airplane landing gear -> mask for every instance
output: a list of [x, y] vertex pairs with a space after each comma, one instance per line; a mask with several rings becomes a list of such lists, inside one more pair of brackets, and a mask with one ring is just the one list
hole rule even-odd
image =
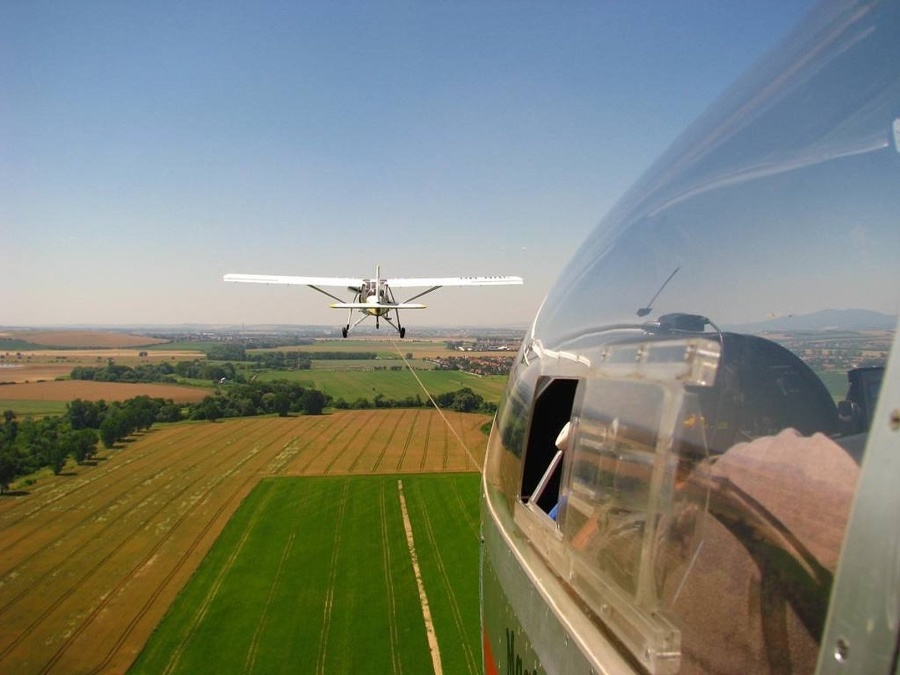
[[405, 337], [406, 331], [405, 327], [401, 327], [399, 330], [399, 335], [402, 340]]
[[347, 339], [349, 326], [345, 326], [341, 328], [342, 337]]

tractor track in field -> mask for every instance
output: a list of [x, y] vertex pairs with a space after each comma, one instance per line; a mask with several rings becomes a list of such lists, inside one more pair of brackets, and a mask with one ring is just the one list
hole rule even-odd
[[[197, 479], [189, 483], [169, 497], [150, 515], [142, 519], [123, 540], [119, 541], [72, 584], [66, 589], [26, 627], [16, 635], [15, 639], [0, 652], [0, 661], [12, 652], [42, 624], [53, 612], [82, 588], [86, 580], [91, 579], [125, 544], [139, 539], [149, 525], [170, 505], [186, 493], [202, 484], [211, 472], [218, 476], [202, 490], [152, 547], [150, 551], [134, 564], [112, 589], [107, 589], [97, 604], [89, 609], [86, 615], [79, 617], [79, 625], [75, 630], [65, 635], [62, 643], [45, 664], [40, 672], [48, 672], [95, 619], [134, 577], [142, 570], [185, 520], [194, 513], [190, 505], [195, 504], [208, 497], [210, 493], [251, 459], [268, 443], [264, 440], [272, 436], [278, 436], [281, 431], [268, 429], [258, 434], [261, 440], [256, 442], [255, 451], [247, 453], [245, 458], [227, 471], [222, 470], [223, 465], [230, 464], [243, 449], [240, 444], [234, 453], [224, 456], [220, 453], [206, 455], [216, 461], [209, 462], [210, 466], [197, 469]], [[219, 508], [196, 537], [186, 552], [182, 553], [165, 579], [165, 583], [158, 584], [151, 596], [128, 624], [100, 665], [100, 669], [111, 659], [137, 623], [194, 551], [216, 521], [238, 493], [257, 477], [251, 474]], [[51, 579], [61, 574], [61, 569], [70, 559], [66, 559], [41, 577]], [[145, 499], [126, 511], [116, 521], [150, 502], [150, 499]], [[196, 462], [191, 468], [201, 467], [202, 462]], [[15, 600], [21, 599], [25, 595], [20, 593]], [[30, 588], [35, 588], [36, 584], [30, 584]], [[4, 609], [9, 610], [9, 604]]]
[[[309, 472], [309, 468], [319, 456], [318, 454], [314, 454], [299, 468], [299, 473], [305, 475]], [[345, 426], [339, 429], [337, 433], [332, 437], [331, 442], [333, 443], [339, 439], [343, 441], [343, 434], [347, 431], [347, 427]], [[354, 438], [359, 432], [359, 427], [353, 432], [351, 432]], [[333, 429], [335, 425], [329, 425], [328, 429]], [[320, 474], [327, 472], [325, 471], [314, 472]], [[346, 444], [345, 442], [344, 448], [346, 448]]]
[[[183, 566], [207, 535], [212, 526], [254, 478], [252, 474], [249, 478], [238, 486], [220, 506], [208, 520], [201, 532], [194, 538], [189, 547], [150, 596], [122, 633], [101, 663], [88, 672], [93, 674], [102, 672], [123, 644], [139, 621], [147, 612], [153, 603]], [[139, 572], [152, 556], [152, 552], [142, 560], [140, 565], [134, 568], [128, 578], [117, 589], [117, 593]], [[178, 524], [184, 521], [191, 513], [187, 510], [179, 520]], [[162, 547], [162, 541], [154, 550]], [[94, 612], [91, 618], [96, 615], [100, 612]], [[175, 531], [177, 525], [170, 530]], [[247, 461], [253, 458], [249, 456]]]
[[[369, 445], [375, 433], [373, 433], [357, 454], [353, 461], [347, 469], [347, 473], [351, 474], [355, 473], [357, 467], [361, 461], [362, 457], [366, 455]], [[384, 453], [399, 424], [401, 417], [398, 416], [393, 428], [389, 434], [389, 439], [387, 444], [383, 447], [378, 462], [380, 458]], [[376, 433], [382, 426], [382, 421], [379, 420], [375, 429]]]
[[479, 673], [477, 662], [465, 637], [465, 625], [458, 601], [453, 590], [453, 585], [447, 572], [441, 554], [441, 550], [435, 537], [431, 519], [426, 502], [422, 497], [421, 493], [417, 486], [415, 495], [422, 513], [425, 530], [428, 541], [434, 553], [434, 559], [443, 582], [443, 586], [466, 661], [468, 672], [474, 675]]
[[[298, 447], [289, 460], [280, 468], [286, 474], [293, 475], [292, 466], [295, 462], [302, 458], [303, 453], [307, 451], [311, 446], [322, 438], [325, 434], [333, 429], [333, 424], [326, 424], [317, 430], [319, 431], [313, 437], [304, 439], [304, 442]], [[316, 456], [312, 456], [306, 463], [297, 473], [302, 474], [305, 470], [314, 460]], [[315, 428], [320, 426], [316, 423]]]
[[317, 657], [316, 670], [317, 675], [326, 675], [327, 646], [330, 630], [338, 560], [340, 551], [342, 531], [349, 487], [349, 481], [344, 481], [335, 528], [330, 566], [329, 578], [323, 608], [323, 622], [319, 637], [319, 649]]
[[[171, 471], [171, 466], [167, 466], [142, 479], [139, 483], [127, 485], [115, 484], [120, 489], [116, 494], [102, 502], [80, 518], [77, 522], [64, 526], [65, 534], [58, 538], [53, 538], [26, 556], [17, 560], [14, 568], [0, 572], [4, 576], [0, 581], [0, 588], [4, 585], [7, 575], [13, 573], [20, 574], [22, 569], [39, 556], [51, 548], [58, 548], [71, 539], [78, 538], [77, 530], [99, 520], [102, 514], [109, 513], [118, 509], [117, 505], [122, 504], [124, 496], [132, 497], [137, 495], [137, 490], [150, 485], [159, 477]], [[93, 536], [101, 535], [130, 513], [121, 509], [116, 518], [103, 520], [106, 524], [97, 532]], [[43, 528], [37, 527], [18, 538], [16, 542], [32, 536]], [[11, 603], [18, 598], [14, 597], [0, 606], [0, 618]], [[184, 471], [189, 471], [200, 465], [201, 461], [197, 462], [187, 467]], [[155, 489], [151, 487], [148, 491], [152, 493]], [[176, 448], [175, 455], [182, 449]], [[124, 503], [136, 501], [131, 499]], [[52, 573], [55, 568], [44, 575]], [[93, 497], [100, 493], [94, 493]], [[43, 577], [38, 577], [38, 581]]]
[[452, 482], [452, 490], [455, 500], [458, 505], [459, 511], [463, 516], [469, 528], [476, 539], [480, 540], [480, 533], [478, 524], [472, 519], [459, 491], [457, 482]]
[[[208, 520], [202, 531], [193, 540], [190, 546], [157, 587], [119, 637], [112, 649], [110, 649], [105, 658], [91, 673], [100, 673], [112, 659], [123, 644], [139, 621], [149, 610], [153, 603], [181, 569], [209, 532], [213, 525], [242, 492], [246, 489], [249, 482], [253, 481], [256, 477], [251, 473], [247, 479], [238, 485], [235, 489]], [[141, 565], [134, 568], [129, 576], [129, 582], [150, 558], [144, 558]], [[179, 523], [184, 521], [191, 512], [186, 511], [179, 520]], [[172, 527], [169, 532], [174, 532], [176, 528]], [[247, 461], [254, 456], [249, 455]], [[224, 481], [225, 475], [222, 480], [217, 485]]]
[[442, 469], [446, 469], [449, 463], [450, 435], [445, 431], [442, 437], [443, 444], [442, 463]]
[[403, 489], [403, 481], [398, 479], [397, 482], [398, 494], [408, 550], [419, 597], [429, 650], [435, 675], [442, 675], [443, 671], [439, 645], [432, 614], [430, 608], [419, 563], [419, 559], [415, 544], [411, 521]]
[[[323, 431], [327, 430], [328, 425], [325, 425], [316, 435], [311, 438], [305, 438], [298, 436], [292, 439], [276, 457], [272, 460], [267, 468], [268, 475], [276, 475], [292, 462], [296, 456], [302, 453], [309, 445], [320, 437]], [[305, 431], [307, 434], [325, 424], [326, 418], [320, 417]]]
[[[347, 444], [332, 460], [325, 469], [325, 474], [330, 473], [331, 469], [349, 448], [356, 437], [366, 429], [373, 426], [376, 431], [381, 425], [378, 415], [371, 415], [364, 425], [360, 426], [358, 432], [349, 440]], [[347, 473], [352, 473], [358, 464], [360, 459], [365, 452], [371, 439], [371, 433], [368, 437], [359, 452], [346, 470]]]
[[[59, 596], [0, 652], [0, 661], [17, 647], [56, 609], [77, 591], [85, 581], [94, 575], [127, 544], [141, 535], [149, 524], [173, 502], [197, 485], [199, 480], [185, 486], [168, 500], [163, 502], [154, 512], [139, 522], [128, 535], [99, 559]], [[101, 600], [89, 614], [89, 620], [82, 621], [78, 629], [68, 636], [44, 667], [41, 672], [45, 672], [56, 663], [68, 647], [80, 633], [84, 631], [94, 617], [105, 607], [121, 588], [125, 586], [153, 555], [168, 539], [177, 528], [191, 513], [191, 509], [185, 509], [175, 526], [168, 528], [166, 535], [158, 540], [151, 549], [112, 590], [107, 591]], [[68, 558], [40, 576], [40, 581], [58, 575], [63, 567], [72, 560]], [[15, 599], [20, 599], [32, 591], [41, 591], [41, 585], [33, 583]], [[213, 488], [225, 480], [232, 471], [221, 475]], [[123, 512], [119, 519], [103, 528], [107, 529], [131, 512]], [[231, 460], [230, 455], [218, 464], [222, 464]], [[140, 507], [150, 500], [144, 500], [135, 506]], [[13, 604], [11, 603], [2, 609], [7, 612]], [[239, 467], [253, 456], [249, 455]], [[213, 487], [205, 491], [207, 495]], [[200, 475], [201, 480], [206, 476]]]
[[[0, 537], [6, 531], [19, 526], [26, 520], [49, 509], [58, 502], [74, 495], [80, 490], [99, 482], [101, 489], [120, 488], [119, 497], [130, 488], [111, 481], [110, 477], [123, 469], [136, 468], [130, 465], [136, 464], [139, 468], [141, 461], [148, 460], [158, 463], [160, 450], [152, 446], [134, 456], [129, 456], [118, 462], [112, 467], [103, 466], [88, 476], [72, 482], [50, 487], [52, 497], [45, 497], [37, 504], [28, 503], [30, 509], [20, 514], [15, 514], [16, 504], [0, 513]], [[4, 539], [0, 549], [0, 554], [15, 546], [22, 540], [33, 534], [42, 525], [38, 525], [15, 539]], [[167, 450], [174, 446], [176, 453], [180, 448], [171, 440], [167, 446]], [[38, 497], [43, 497], [37, 489], [32, 495]], [[213, 435], [214, 429], [208, 435]]]
[[399, 633], [396, 620], [396, 600], [393, 582], [392, 565], [392, 559], [390, 547], [390, 540], [387, 523], [387, 517], [385, 483], [380, 485], [380, 518], [382, 550], [382, 559], [386, 591], [388, 602], [388, 613], [389, 631], [392, 672], [396, 675], [402, 674], [402, 664], [399, 656], [400, 642]]
[[430, 443], [432, 429], [432, 425], [434, 421], [434, 416], [428, 416], [425, 437], [423, 445], [423, 450], [419, 465], [419, 472], [423, 471], [425, 468], [426, 462], [428, 455], [428, 450]]
[[412, 422], [410, 425], [404, 444], [403, 449], [396, 465], [396, 471], [401, 471], [403, 463], [408, 452], [416, 427], [416, 423], [421, 412], [417, 409], [414, 414]]
[[[97, 466], [85, 467], [77, 476], [52, 479], [24, 496], [0, 502], [0, 672], [119, 672], [127, 668], [174, 595], [186, 581], [229, 516], [261, 478], [274, 475], [315, 475], [332, 474], [374, 473], [376, 469], [402, 468], [408, 457], [413, 465], [405, 470], [424, 470], [430, 457], [438, 471], [439, 448], [427, 449], [438, 431], [429, 410], [341, 412], [315, 419], [283, 418], [229, 420], [225, 422], [166, 426], [137, 437], [134, 448], [114, 452]], [[328, 641], [334, 652], [336, 636], [331, 614], [337, 591], [331, 587], [324, 601], [319, 673], [328, 666]], [[258, 623], [247, 658], [252, 668], [270, 630]], [[448, 435], [443, 435], [444, 468], [457, 464], [457, 449], [448, 450]], [[348, 553], [337, 534], [332, 559], [343, 561]], [[181, 661], [194, 649], [195, 635], [181, 646]], [[394, 672], [402, 672], [401, 652], [394, 642], [390, 648], [397, 650]], [[411, 457], [412, 448], [420, 448], [424, 439], [423, 458]], [[346, 498], [346, 487], [339, 513], [343, 522]], [[386, 549], [386, 565], [397, 562]], [[400, 623], [393, 623], [388, 630], [397, 635]], [[401, 436], [400, 425], [410, 428]], [[475, 527], [467, 515], [468, 529]]]
[[325, 466], [322, 473], [328, 475], [335, 464], [343, 455], [357, 437], [361, 434], [363, 428], [362, 424], [354, 429], [338, 452], [334, 454], [329, 462]]
[[239, 541], [223, 565], [203, 601], [198, 608], [190, 625], [185, 631], [178, 645], [173, 651], [164, 672], [165, 674], [172, 673], [177, 667], [186, 646], [195, 632], [200, 623], [206, 615], [219, 590], [242, 550], [260, 515], [264, 511], [266, 506], [271, 499], [274, 490], [269, 488], [257, 504], [252, 516]]
[[401, 421], [405, 418], [405, 414], [397, 416], [393, 427], [390, 431], [388, 436], [375, 461], [372, 471], [377, 472], [384, 457], [393, 440]]
[[[289, 536], [281, 556], [277, 570], [267, 595], [263, 610], [258, 621], [245, 659], [244, 672], [249, 673], [253, 671], [260, 638], [267, 624], [269, 609], [277, 587], [280, 582], [286, 561], [290, 556], [293, 550], [294, 543], [296, 539], [296, 530], [292, 530]], [[297, 503], [302, 505], [302, 501]]]
[[[88, 524], [95, 521], [100, 513], [111, 511], [112, 505], [118, 503], [122, 495], [129, 492], [130, 487], [126, 487], [124, 491], [118, 494], [115, 498], [107, 500], [82, 518], [79, 523], [69, 530], [63, 538], [49, 541], [43, 546], [25, 557], [18, 560], [14, 570], [21, 574], [21, 570], [49, 548], [57, 548], [71, 539], [77, 538], [76, 528], [83, 527]], [[71, 562], [71, 558], [65, 557], [58, 563], [35, 578], [19, 593], [8, 599], [0, 608], [0, 619], [17, 602], [26, 595], [39, 589], [44, 580], [57, 574], [65, 566]], [[92, 539], [99, 537], [119, 524], [119, 521], [131, 515], [133, 511], [121, 509], [115, 518], [106, 520], [104, 526], [92, 535]], [[103, 560], [107, 559], [116, 552], [115, 546]], [[155, 512], [151, 518], [156, 516], [169, 503], [165, 503], [159, 511]], [[200, 465], [199, 461], [186, 469], [190, 470]], [[183, 492], [191, 488], [195, 484], [190, 484], [184, 488]], [[138, 501], [138, 507], [150, 500]], [[0, 660], [6, 654], [5, 648], [0, 654]], [[141, 528], [135, 528], [133, 534], [139, 533]]]

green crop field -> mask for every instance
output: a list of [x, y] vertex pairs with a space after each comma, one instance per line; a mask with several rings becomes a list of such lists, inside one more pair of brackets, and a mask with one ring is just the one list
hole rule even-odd
[[[285, 379], [322, 390], [336, 399], [341, 398], [349, 402], [362, 398], [373, 399], [379, 392], [386, 398], [395, 400], [419, 394], [424, 400], [425, 394], [417, 381], [408, 370], [387, 371], [301, 370], [297, 371], [271, 371], [259, 374], [258, 379], [265, 381]], [[415, 372], [431, 395], [449, 392], [468, 387], [490, 401], [498, 401], [508, 380], [508, 376], [477, 376], [459, 371], [424, 370]]]
[[361, 477], [281, 478], [263, 480], [238, 509], [131, 669], [133, 673], [313, 672], [318, 673], [420, 673], [433, 671], [423, 614], [401, 512], [400, 493], [404, 494], [416, 552], [444, 673], [480, 673], [478, 590], [478, 474], [447, 474]]
[[[398, 358], [392, 359], [380, 358], [371, 360], [354, 359], [342, 360], [330, 360], [320, 359], [311, 361], [311, 369], [316, 370], [372, 370], [376, 369], [387, 370], [394, 368], [403, 369], [407, 368], [406, 362]], [[427, 370], [434, 369], [435, 365], [427, 361], [414, 359], [409, 361], [409, 365], [416, 370], [422, 369]]]
[[847, 393], [848, 387], [847, 371], [835, 371], [837, 370], [824, 371], [820, 370], [815, 372], [822, 380], [836, 402], [844, 399]]
[[395, 345], [390, 339], [338, 339], [336, 340], [317, 340], [311, 344], [265, 348], [249, 350], [251, 353], [269, 351], [301, 351], [313, 354], [317, 352], [372, 352], [377, 354], [379, 358], [397, 358], [398, 348], [403, 354], [422, 352], [432, 353], [436, 349], [445, 350], [443, 342], [407, 340]]
[[[330, 510], [345, 491], [320, 493], [319, 482], [293, 478], [394, 477], [385, 486], [436, 471], [454, 476], [481, 465], [486, 439], [481, 429], [489, 416], [449, 411], [399, 409], [346, 411], [318, 416], [243, 418], [214, 423], [196, 422], [157, 426], [117, 449], [102, 451], [95, 464], [71, 465], [59, 476], [46, 471], [19, 482], [0, 502], [0, 673], [125, 673], [243, 503], [248, 505], [225, 538], [225, 573], [242, 568], [227, 561], [251, 555], [248, 587], [263, 599], [276, 584], [270, 556], [285, 554], [285, 583], [304, 582], [296, 597], [273, 589], [272, 606], [285, 601], [294, 613], [309, 613], [303, 589], [321, 583], [309, 575], [319, 556], [350, 566], [347, 576], [378, 562], [365, 547], [354, 550], [337, 541], [330, 549], [313, 548], [320, 527], [334, 535], [345, 526], [365, 529], [365, 537], [381, 541], [381, 524], [396, 518], [397, 491], [385, 489], [385, 517], [371, 516], [382, 498], [349, 481], [344, 512]], [[429, 526], [437, 542], [443, 541], [443, 518], [452, 518], [452, 528], [475, 526], [456, 505], [477, 498], [477, 473], [471, 473], [433, 510], [444, 483], [423, 486], [430, 523], [417, 517], [417, 488], [409, 482], [407, 496], [417, 539], [422, 538], [422, 567], [431, 593], [426, 563]], [[224, 610], [211, 597], [205, 613], [191, 617], [185, 651], [204, 629], [231, 634], [231, 620], [244, 628], [243, 617], [257, 600], [236, 600]], [[261, 483], [268, 486], [274, 476], [297, 488], [291, 494], [247, 497]], [[204, 617], [223, 610], [228, 621], [223, 625], [203, 623]], [[335, 595], [335, 613], [329, 629], [337, 637], [342, 620]], [[296, 548], [288, 548], [285, 538], [274, 553], [268, 547], [293, 533]], [[228, 537], [244, 537], [243, 545], [228, 547]], [[391, 569], [402, 561], [390, 549]], [[444, 568], [454, 569], [450, 550]], [[477, 565], [467, 571], [477, 579]], [[346, 542], [359, 535], [346, 533]], [[401, 579], [403, 572], [385, 579]]]
[[33, 416], [37, 417], [41, 417], [53, 415], [63, 415], [66, 411], [66, 401], [30, 400], [19, 400], [12, 399], [8, 400], [0, 400], [0, 411], [12, 410], [19, 417]]

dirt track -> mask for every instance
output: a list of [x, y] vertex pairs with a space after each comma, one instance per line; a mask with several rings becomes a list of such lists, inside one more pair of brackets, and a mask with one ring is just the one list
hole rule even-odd
[[71, 475], [44, 479], [27, 494], [0, 498], [0, 672], [30, 673], [125, 672], [163, 614], [235, 510], [261, 476], [388, 473], [473, 470], [473, 459], [480, 464], [486, 439], [478, 428], [488, 420], [487, 416], [444, 413], [469, 450], [463, 447], [435, 411], [406, 410], [344, 412], [326, 416], [230, 420], [226, 422], [182, 424], [155, 429], [122, 449], [107, 454], [96, 466], [80, 467]]

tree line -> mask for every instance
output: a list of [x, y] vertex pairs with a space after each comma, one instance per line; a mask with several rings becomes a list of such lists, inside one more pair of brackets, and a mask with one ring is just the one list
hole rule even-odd
[[295, 383], [281, 380], [270, 382], [233, 383], [219, 389], [212, 395], [206, 397], [190, 408], [190, 419], [205, 419], [214, 421], [222, 418], [255, 416], [270, 414], [285, 416], [293, 412], [311, 415], [321, 414], [330, 400], [322, 391]]
[[254, 362], [259, 368], [276, 369], [280, 370], [285, 369], [303, 370], [310, 369], [312, 365], [312, 361], [308, 354], [303, 352], [293, 351], [284, 352], [280, 351], [274, 352], [261, 352], [250, 355], [247, 360]]
[[[177, 383], [179, 378], [214, 381], [245, 382], [246, 378], [231, 361], [252, 363], [261, 368], [280, 370], [305, 370], [311, 368], [313, 358], [327, 360], [374, 360], [378, 355], [374, 352], [332, 352], [270, 351], [247, 354], [244, 348], [236, 345], [222, 345], [208, 348], [208, 360], [180, 361], [174, 364], [167, 362], [140, 364], [132, 367], [109, 362], [102, 366], [76, 366], [70, 373], [70, 379], [110, 382], [143, 383]], [[220, 357], [231, 357], [220, 362]]]
[[155, 423], [177, 422], [184, 420], [216, 420], [227, 417], [254, 416], [268, 414], [287, 415], [292, 412], [306, 414], [321, 414], [328, 400], [323, 392], [287, 382], [242, 384], [226, 387], [196, 403], [181, 405], [167, 399], [139, 396], [122, 402], [90, 401], [75, 399], [67, 404], [64, 415], [35, 419], [30, 416], [20, 420], [12, 410], [5, 411], [0, 429], [0, 493], [5, 492], [13, 480], [48, 466], [56, 475], [62, 471], [69, 457], [81, 465], [96, 456], [99, 442], [107, 449], [137, 432], [149, 429]]
[[29, 416], [20, 421], [12, 410], [5, 411], [0, 429], [0, 492], [5, 492], [14, 478], [48, 467], [56, 474], [60, 474], [69, 456], [82, 465], [96, 455], [98, 442], [109, 448], [119, 441], [141, 430], [148, 429], [155, 422], [176, 421], [182, 417], [181, 408], [170, 400], [140, 396], [123, 402], [87, 401], [76, 399], [68, 403], [65, 415], [35, 419]]
[[162, 383], [177, 384], [180, 378], [216, 381], [238, 379], [239, 374], [232, 363], [210, 363], [198, 360], [192, 361], [180, 361], [174, 364], [163, 362], [155, 364], [141, 364], [134, 367], [116, 364], [111, 362], [104, 366], [77, 366], [69, 373], [72, 380], [137, 383]]
[[[392, 400], [379, 393], [371, 400], [361, 397], [349, 403], [342, 398], [334, 399], [321, 391], [283, 380], [268, 382], [243, 382], [231, 363], [216, 365], [196, 361], [178, 363], [142, 364], [133, 368], [110, 363], [102, 367], [76, 367], [72, 372], [73, 379], [119, 382], [173, 382], [176, 376], [229, 381], [195, 404], [176, 404], [170, 399], [139, 396], [122, 402], [88, 401], [77, 399], [67, 403], [65, 414], [37, 419], [30, 417], [19, 420], [12, 410], [5, 411], [0, 426], [0, 492], [6, 491], [12, 480], [47, 467], [59, 474], [70, 457], [79, 464], [90, 461], [96, 454], [100, 442], [107, 449], [137, 432], [148, 429], [154, 424], [193, 420], [212, 420], [273, 414], [283, 416], [294, 414], [319, 415], [328, 407], [344, 409], [427, 407], [432, 404], [418, 394]], [[459, 390], [436, 395], [433, 400], [439, 407], [464, 412], [495, 413], [496, 405], [467, 387]]]
[[[442, 409], [449, 409], [464, 412], [494, 414], [497, 409], [497, 404], [487, 400], [467, 386], [458, 390], [435, 395], [433, 399], [435, 404]], [[367, 398], [361, 397], [349, 402], [342, 398], [331, 400], [332, 407], [339, 409], [401, 408], [428, 407], [432, 405], [430, 400], [423, 400], [419, 394], [398, 399], [390, 399], [378, 392], [371, 401]]]

